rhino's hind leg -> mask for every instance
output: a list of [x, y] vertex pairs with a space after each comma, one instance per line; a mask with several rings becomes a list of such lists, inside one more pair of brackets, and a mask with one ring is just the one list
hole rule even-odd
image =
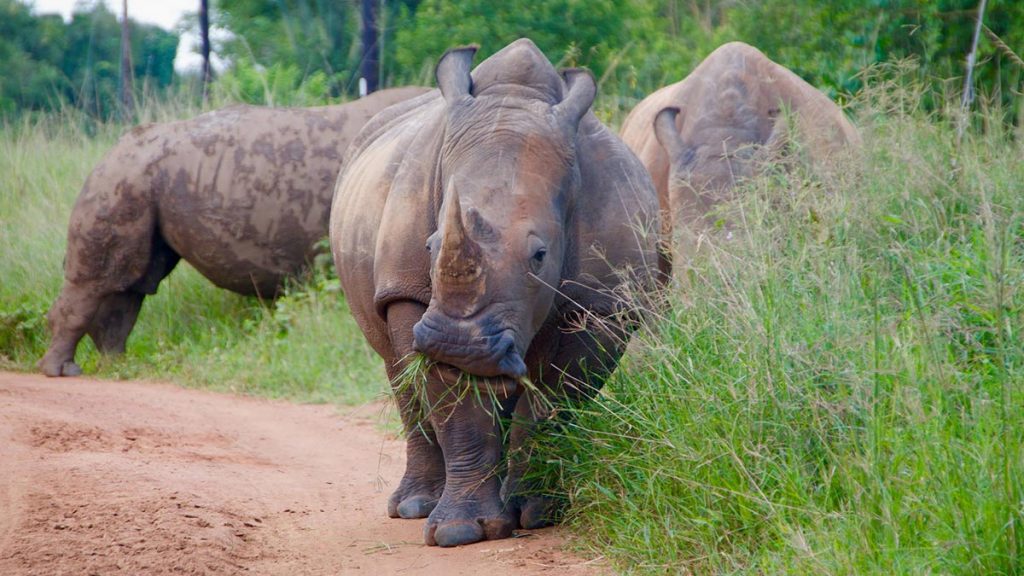
[[101, 298], [99, 305], [86, 331], [102, 354], [117, 355], [124, 353], [127, 339], [135, 324], [145, 296], [155, 294], [159, 283], [173, 270], [180, 258], [166, 243], [159, 234], [155, 232], [145, 273], [126, 290], [109, 294]]
[[137, 292], [127, 291], [111, 294], [103, 298], [87, 330], [88, 334], [92, 339], [100, 353], [107, 355], [119, 355], [124, 353], [127, 339], [135, 323], [145, 295]]
[[387, 319], [394, 356], [398, 361], [388, 367], [388, 375], [395, 392], [406, 438], [407, 463], [403, 477], [398, 487], [390, 496], [388, 502], [388, 515], [393, 518], [404, 518], [408, 519], [425, 518], [432, 512], [440, 498], [445, 485], [445, 471], [444, 458], [432, 427], [425, 417], [417, 394], [401, 381], [401, 375], [412, 350], [412, 327], [423, 314], [425, 307], [421, 304], [407, 301], [395, 303], [388, 307]]
[[155, 293], [157, 284], [172, 270], [179, 258], [166, 244], [158, 232], [153, 212], [147, 209], [139, 211], [138, 203], [122, 202], [108, 205], [109, 217], [123, 216], [124, 222], [112, 226], [109, 221], [92, 220], [88, 211], [72, 213], [65, 267], [65, 281], [60, 294], [47, 315], [52, 342], [38, 366], [47, 376], [72, 376], [80, 374], [81, 370], [74, 360], [79, 341], [88, 332], [102, 353], [122, 353], [128, 335], [134, 325], [144, 296]]
[[68, 376], [77, 376], [81, 374], [81, 368], [74, 362], [75, 352], [79, 341], [85, 334], [91, 319], [99, 303], [99, 299], [90, 288], [65, 282], [60, 294], [47, 315], [51, 336], [50, 346], [38, 365], [44, 374], [51, 377]]

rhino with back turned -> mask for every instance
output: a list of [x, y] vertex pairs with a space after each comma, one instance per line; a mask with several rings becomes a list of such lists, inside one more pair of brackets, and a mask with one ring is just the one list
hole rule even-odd
[[[841, 149], [860, 144], [860, 136], [839, 107], [824, 94], [784, 67], [773, 62], [757, 49], [741, 42], [730, 42], [715, 50], [683, 80], [657, 90], [642, 101], [631, 111], [621, 127], [620, 135], [648, 169], [657, 190], [666, 233], [675, 234], [686, 231], [699, 231], [710, 222], [706, 219], [710, 211], [729, 194], [736, 182], [755, 173], [760, 162], [785, 146], [789, 132], [795, 132], [815, 166], [821, 167]], [[782, 120], [787, 117], [792, 120], [792, 125]]]

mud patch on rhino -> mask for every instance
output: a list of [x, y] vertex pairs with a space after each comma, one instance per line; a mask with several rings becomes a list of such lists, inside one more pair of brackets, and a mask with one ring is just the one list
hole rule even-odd
[[286, 143], [282, 148], [280, 154], [282, 163], [295, 163], [300, 167], [305, 166], [306, 146], [300, 139], [296, 138]]
[[267, 134], [254, 141], [251, 147], [252, 154], [261, 156], [272, 164], [277, 165], [277, 159], [274, 144], [271, 135]]

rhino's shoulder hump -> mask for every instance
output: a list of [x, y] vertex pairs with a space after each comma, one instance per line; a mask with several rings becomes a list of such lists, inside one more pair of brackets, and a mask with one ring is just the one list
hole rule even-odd
[[769, 60], [765, 54], [755, 47], [740, 41], [732, 41], [722, 45], [714, 50], [705, 58], [704, 62], [708, 62], [714, 65], [720, 65], [726, 63], [738, 62], [744, 59], [752, 59], [756, 61], [760, 61]]
[[563, 92], [563, 81], [550, 62], [533, 42], [527, 38], [521, 38], [506, 46], [479, 64], [472, 72], [474, 95], [478, 95], [495, 86], [510, 85], [527, 87], [537, 90], [543, 98], [553, 103], [561, 100]]

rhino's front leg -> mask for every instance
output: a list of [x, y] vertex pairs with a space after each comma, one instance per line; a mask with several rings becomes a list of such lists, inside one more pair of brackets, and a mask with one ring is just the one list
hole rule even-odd
[[427, 517], [438, 503], [445, 485], [445, 467], [443, 455], [430, 422], [425, 416], [425, 411], [415, 391], [401, 381], [403, 371], [412, 356], [412, 326], [419, 321], [426, 307], [419, 303], [410, 301], [401, 301], [388, 306], [387, 321], [395, 360], [387, 365], [388, 375], [395, 394], [406, 438], [406, 469], [398, 488], [390, 495], [388, 503], [388, 515], [393, 518], [415, 519]]
[[508, 463], [508, 473], [502, 486], [501, 495], [509, 507], [518, 514], [520, 527], [527, 529], [535, 529], [551, 525], [558, 517], [561, 511], [558, 507], [558, 502], [542, 493], [542, 487], [523, 479], [529, 469], [532, 454], [531, 437], [535, 432], [539, 421], [550, 418], [552, 410], [551, 401], [548, 397], [539, 397], [535, 391], [527, 391], [520, 399], [515, 409], [510, 433]]
[[[629, 336], [627, 330], [612, 320], [605, 322], [588, 319], [585, 330], [570, 331], [560, 328], [554, 338], [557, 343], [550, 361], [544, 363], [549, 369], [538, 376], [539, 389], [525, 392], [517, 403], [510, 433], [509, 450], [509, 471], [502, 489], [502, 496], [517, 513], [520, 526], [528, 530], [551, 525], [562, 515], [561, 502], [543, 493], [543, 488], [523, 478], [530, 466], [532, 437], [539, 421], [550, 418], [560, 404], [575, 403], [592, 398], [600, 389], [609, 375], [615, 370]], [[582, 320], [574, 317], [566, 325], [579, 326]], [[561, 425], [557, 419], [553, 425]]]
[[411, 391], [396, 383], [395, 390], [406, 438], [406, 468], [399, 486], [390, 496], [388, 502], [388, 517], [410, 519], [425, 518], [433, 511], [441, 496], [445, 483], [445, 471], [444, 458], [432, 427], [422, 416], [422, 409]]
[[424, 533], [426, 544], [447, 547], [509, 537], [516, 525], [514, 512], [504, 505], [500, 496], [501, 483], [499, 476], [503, 462], [503, 440], [499, 419], [504, 407], [515, 402], [515, 384], [501, 379], [493, 379], [472, 383], [459, 380], [455, 370], [443, 367], [433, 369], [428, 392], [431, 402], [430, 418], [444, 454], [446, 469], [446, 480], [441, 500], [429, 517]]

